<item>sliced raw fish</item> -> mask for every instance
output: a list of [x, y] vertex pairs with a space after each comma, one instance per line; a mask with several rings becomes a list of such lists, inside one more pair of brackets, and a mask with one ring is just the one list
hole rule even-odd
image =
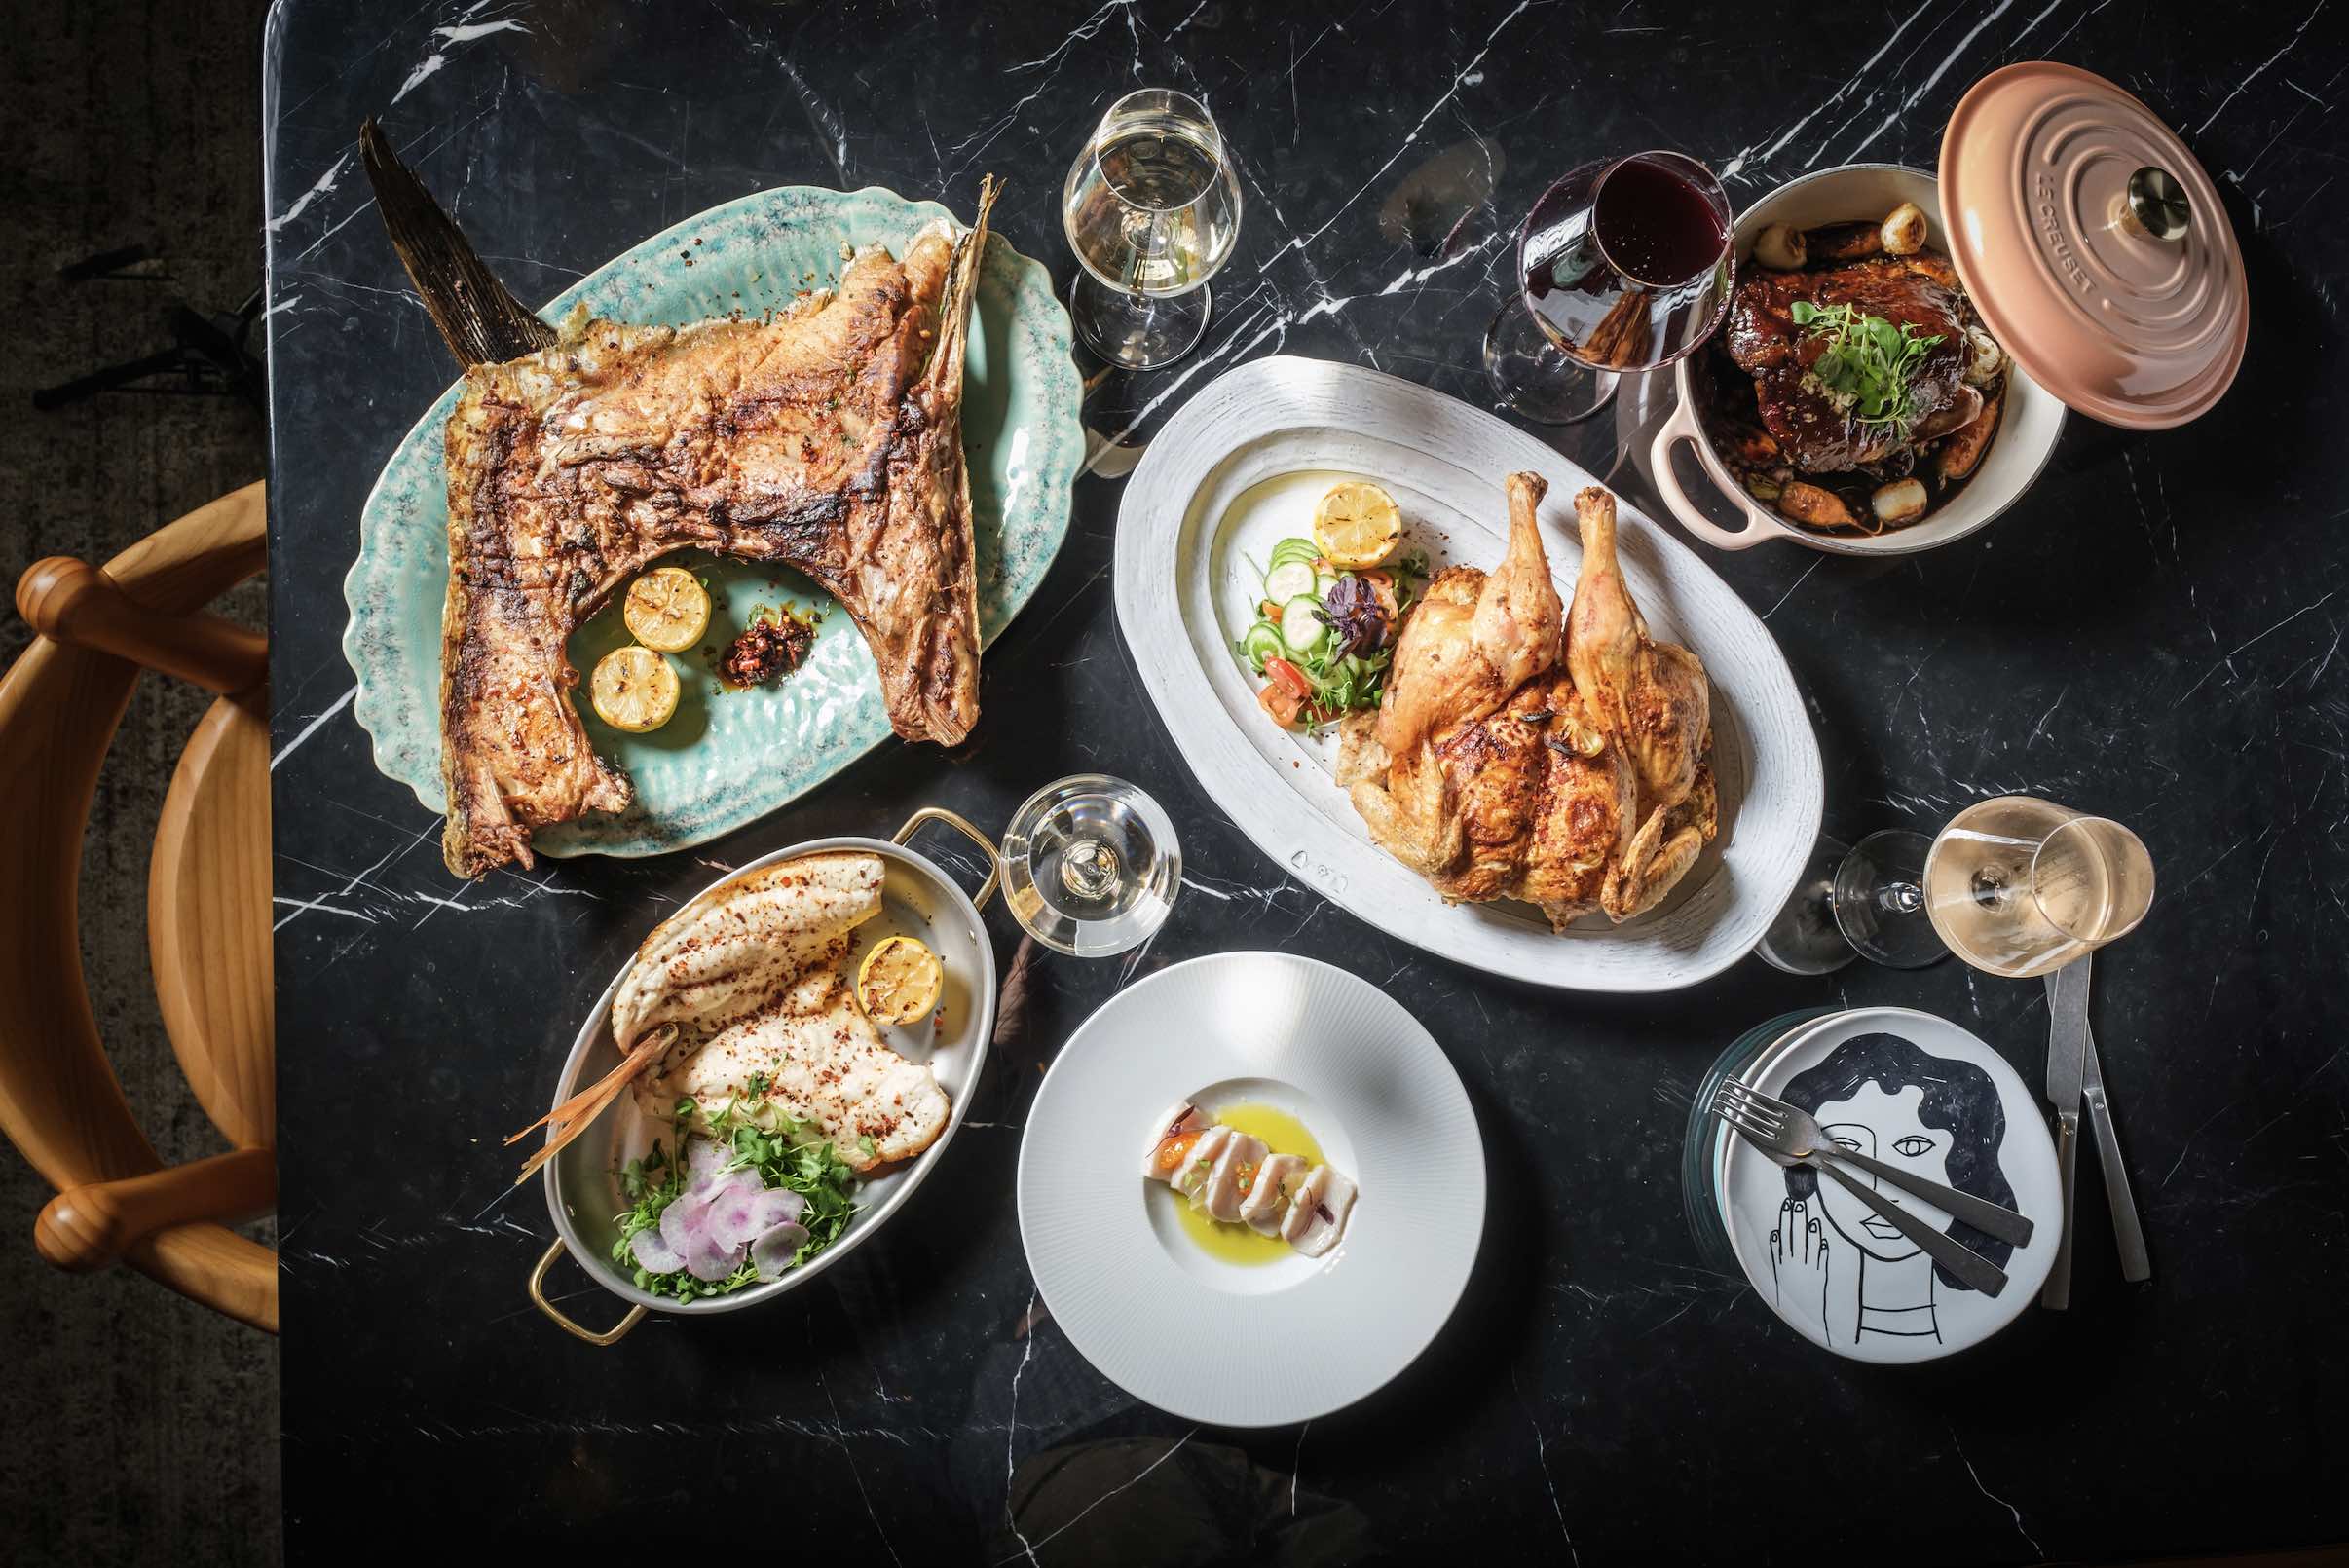
[[807, 1241], [809, 1232], [796, 1221], [787, 1221], [770, 1227], [752, 1242], [749, 1251], [750, 1259], [762, 1280], [771, 1280], [779, 1277], [793, 1266], [798, 1249]]
[[1302, 1178], [1308, 1164], [1301, 1156], [1286, 1153], [1274, 1153], [1265, 1160], [1257, 1173], [1253, 1186], [1241, 1205], [1240, 1219], [1261, 1234], [1268, 1236], [1278, 1235], [1289, 1202], [1288, 1187]]
[[1144, 1177], [1172, 1181], [1181, 1166], [1183, 1156], [1191, 1142], [1210, 1126], [1209, 1118], [1190, 1102], [1184, 1101], [1170, 1107], [1155, 1123], [1140, 1168]]
[[1324, 1165], [1313, 1170], [1293, 1203], [1282, 1233], [1295, 1250], [1307, 1256], [1322, 1256], [1340, 1240], [1358, 1191], [1354, 1182]]
[[1223, 1223], [1238, 1221], [1242, 1203], [1249, 1194], [1269, 1151], [1262, 1139], [1236, 1131], [1223, 1144], [1207, 1180], [1201, 1202], [1210, 1216]]
[[1169, 1180], [1176, 1191], [1197, 1203], [1215, 1161], [1234, 1135], [1230, 1128], [1218, 1125], [1209, 1128], [1192, 1146], [1187, 1162]]

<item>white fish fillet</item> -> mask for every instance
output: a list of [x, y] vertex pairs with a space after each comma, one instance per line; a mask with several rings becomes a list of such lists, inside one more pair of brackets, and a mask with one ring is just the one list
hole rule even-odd
[[928, 1066], [911, 1063], [893, 1052], [851, 1001], [847, 987], [831, 974], [831, 984], [812, 995], [810, 986], [727, 1026], [702, 1044], [673, 1056], [635, 1086], [639, 1103], [648, 1115], [669, 1119], [683, 1097], [695, 1101], [694, 1124], [698, 1129], [737, 1100], [748, 1100], [748, 1084], [757, 1075], [767, 1081], [765, 1094], [742, 1107], [746, 1115], [772, 1123], [769, 1110], [819, 1126], [832, 1140], [838, 1157], [857, 1172], [918, 1155], [943, 1133], [951, 1115], [950, 1101]]
[[798, 975], [838, 966], [849, 932], [880, 912], [881, 860], [868, 851], [839, 851], [800, 857], [755, 871], [713, 889], [660, 924], [646, 940], [612, 1001], [613, 1036], [623, 1054], [645, 1032], [663, 1024], [677, 1024], [688, 1037], [764, 1005]]

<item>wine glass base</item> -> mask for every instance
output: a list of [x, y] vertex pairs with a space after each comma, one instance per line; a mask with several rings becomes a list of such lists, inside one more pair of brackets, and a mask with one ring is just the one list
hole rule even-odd
[[1755, 949], [1756, 954], [1771, 966], [1791, 975], [1814, 976], [1840, 970], [1860, 955], [1837, 925], [1832, 903], [1836, 874], [1848, 852], [1848, 846], [1827, 835], [1820, 836], [1799, 884]]
[[1520, 295], [1504, 304], [1489, 323], [1483, 342], [1483, 363], [1495, 392], [1497, 410], [1538, 425], [1564, 425], [1592, 417], [1612, 404], [1621, 378], [1616, 374], [1591, 370], [1569, 357], [1545, 334]]
[[1178, 295], [1133, 295], [1107, 289], [1089, 274], [1080, 272], [1069, 302], [1071, 319], [1078, 335], [1092, 351], [1110, 363], [1128, 369], [1144, 370], [1164, 366], [1187, 355], [1200, 341], [1212, 317], [1212, 289], [1205, 283]]
[[1001, 844], [1003, 900], [1017, 922], [1038, 943], [1078, 957], [1107, 957], [1136, 948], [1157, 932], [1169, 915], [1180, 880], [1180, 850], [1173, 824], [1159, 804], [1135, 785], [1106, 775], [1081, 773], [1048, 783], [1012, 814]]
[[1934, 840], [1924, 835], [1901, 830], [1883, 830], [1863, 838], [1842, 861], [1835, 874], [1830, 905], [1839, 930], [1860, 955], [1886, 967], [1917, 970], [1938, 962], [1951, 954], [1925, 909], [1922, 892], [1924, 868]]

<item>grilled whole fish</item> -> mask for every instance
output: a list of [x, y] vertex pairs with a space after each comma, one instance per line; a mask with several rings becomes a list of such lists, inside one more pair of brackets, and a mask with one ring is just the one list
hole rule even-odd
[[[975, 226], [958, 240], [943, 220], [914, 238], [901, 260], [877, 243], [856, 252], [835, 288], [764, 319], [705, 321], [681, 327], [635, 325], [575, 314], [552, 344], [495, 363], [467, 363], [463, 395], [447, 426], [450, 578], [443, 620], [442, 711], [446, 864], [474, 877], [509, 861], [532, 866], [532, 830], [631, 803], [628, 779], [595, 752], [569, 696], [579, 676], [564, 653], [569, 634], [655, 558], [687, 546], [800, 569], [839, 601], [872, 646], [891, 725], [904, 737], [957, 744], [977, 722], [979, 644], [972, 514], [959, 429], [968, 319], [996, 185], [983, 181]], [[369, 166], [394, 242], [459, 358], [543, 341], [420, 186], [381, 146], [369, 146]]]

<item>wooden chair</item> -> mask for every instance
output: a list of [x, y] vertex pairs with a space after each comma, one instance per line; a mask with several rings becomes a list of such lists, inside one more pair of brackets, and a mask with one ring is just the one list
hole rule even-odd
[[[17, 608], [38, 634], [0, 684], [0, 1131], [58, 1192], [36, 1220], [35, 1246], [53, 1265], [79, 1272], [124, 1262], [215, 1310], [274, 1333], [279, 1324], [275, 1252], [225, 1228], [275, 1207], [274, 1012], [266, 639], [200, 610], [218, 594], [263, 569], [266, 554], [264, 486], [257, 482], [171, 523], [97, 569], [62, 556], [35, 563], [19, 582]], [[220, 694], [181, 754], [156, 837], [148, 879], [149, 952], [163, 1018], [183, 1073], [234, 1151], [166, 1169], [137, 1126], [102, 1047], [83, 979], [78, 933], [78, 877], [84, 835], [100, 765], [142, 668], [173, 675]]]

